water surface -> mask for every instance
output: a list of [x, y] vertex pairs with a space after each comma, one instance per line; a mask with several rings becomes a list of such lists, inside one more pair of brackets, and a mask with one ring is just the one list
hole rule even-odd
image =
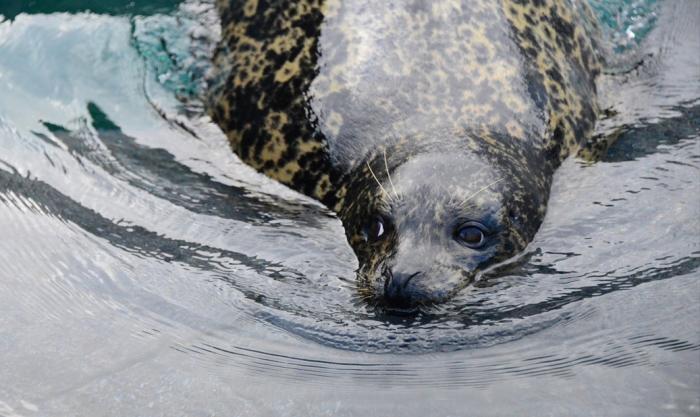
[[3, 2], [0, 41], [0, 416], [206, 416], [317, 416], [610, 415], [700, 415], [700, 53], [698, 2], [604, 1], [593, 1], [619, 60], [604, 85], [606, 104], [615, 108], [599, 126], [599, 133], [620, 135], [605, 160], [594, 164], [571, 159], [557, 172], [545, 223], [525, 254], [490, 273], [441, 308], [419, 317], [389, 317], [361, 303], [354, 290], [355, 261], [338, 220], [320, 205], [252, 171], [229, 151], [224, 137], [202, 113], [198, 99], [216, 32], [216, 18], [208, 2]]

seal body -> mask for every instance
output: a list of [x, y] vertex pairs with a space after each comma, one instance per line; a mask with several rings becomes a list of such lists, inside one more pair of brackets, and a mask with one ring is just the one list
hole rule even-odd
[[212, 119], [222, 127], [238, 157], [265, 174], [320, 201], [339, 214], [360, 264], [357, 286], [366, 298], [402, 308], [443, 300], [473, 280], [478, 272], [521, 251], [535, 234], [544, 217], [552, 175], [563, 159], [579, 150], [591, 136], [597, 112], [595, 83], [600, 67], [595, 45], [596, 23], [588, 7], [579, 0], [298, 0], [219, 0], [223, 36], [214, 58], [215, 73], [211, 80], [208, 109]]

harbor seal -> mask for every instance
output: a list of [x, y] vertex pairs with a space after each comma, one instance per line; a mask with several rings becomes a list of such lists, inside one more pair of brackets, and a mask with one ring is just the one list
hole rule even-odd
[[596, 23], [589, 8], [577, 0], [365, 0], [222, 0], [218, 2], [223, 35], [215, 53], [207, 106], [211, 118], [223, 129], [238, 157], [261, 172], [320, 201], [338, 214], [360, 265], [356, 276], [360, 295], [389, 309], [411, 309], [445, 300], [473, 281], [477, 273], [522, 251], [533, 238], [545, 215], [552, 175], [563, 159], [577, 152], [591, 136], [598, 110], [596, 103], [596, 80], [602, 64], [596, 46]]

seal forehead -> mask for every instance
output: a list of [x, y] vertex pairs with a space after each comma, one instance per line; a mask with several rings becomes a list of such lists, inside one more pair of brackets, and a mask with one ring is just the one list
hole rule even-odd
[[[392, 179], [387, 178], [386, 188], [392, 190], [396, 195], [388, 193], [381, 196], [383, 201], [379, 208], [389, 213], [402, 232], [410, 231], [418, 236], [428, 236], [445, 227], [452, 225], [458, 220], [477, 220], [499, 211], [502, 205], [500, 189], [492, 187], [500, 182], [497, 170], [475, 155], [453, 155], [438, 153], [436, 154], [421, 154], [396, 169]], [[409, 225], [405, 230], [403, 225]]]
[[396, 169], [395, 174], [396, 182], [401, 189], [424, 185], [428, 185], [448, 187], [462, 186], [467, 187], [481, 183], [495, 176], [499, 175], [496, 167], [476, 155], [465, 153], [456, 154], [436, 153], [420, 154], [410, 159]]

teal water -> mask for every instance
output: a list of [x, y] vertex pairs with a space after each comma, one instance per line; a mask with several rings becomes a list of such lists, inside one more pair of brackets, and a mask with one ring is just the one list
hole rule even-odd
[[589, 3], [597, 15], [602, 27], [616, 52], [620, 53], [640, 45], [655, 26], [660, 2], [656, 0], [593, 0]]
[[34, 14], [44, 14], [60, 12], [76, 13], [81, 12], [90, 12], [99, 14], [122, 15], [146, 15], [158, 13], [169, 13], [177, 9], [181, 1], [175, 0], [121, 0], [115, 1], [101, 0], [3, 0], [0, 6], [0, 14], [11, 20], [21, 13]]
[[542, 415], [671, 416], [700, 415], [700, 74], [699, 3], [594, 0], [610, 50], [633, 71], [618, 71], [602, 83], [604, 106], [617, 109], [599, 123], [599, 133], [620, 135], [603, 162], [591, 164], [569, 159], [557, 174], [545, 223], [524, 255], [469, 289], [429, 317], [388, 318], [365, 306], [353, 291], [355, 261], [338, 220], [318, 204], [257, 174], [235, 158], [220, 131], [204, 116], [199, 98], [218, 31], [211, 1], [99, 2], [0, 2], [0, 113], [0, 416], [383, 416]]

